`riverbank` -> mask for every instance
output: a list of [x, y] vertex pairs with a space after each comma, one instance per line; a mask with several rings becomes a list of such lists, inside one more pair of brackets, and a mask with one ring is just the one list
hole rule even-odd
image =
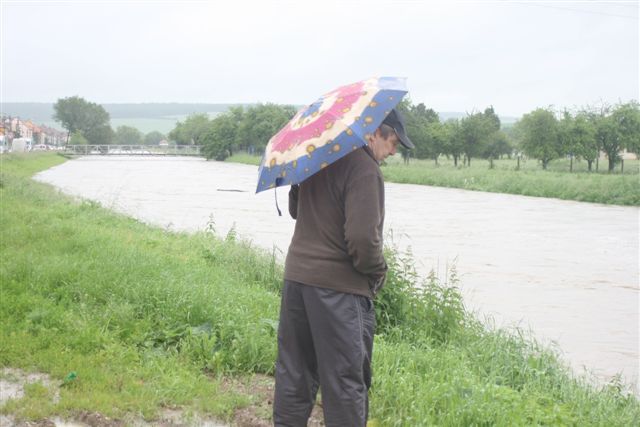
[[[412, 159], [408, 165], [403, 163], [401, 157], [387, 159], [386, 164], [382, 167], [385, 181], [399, 183], [425, 185], [480, 191], [562, 199], [616, 205], [640, 206], [640, 160], [625, 160], [624, 173], [618, 170], [611, 175], [603, 171], [589, 173], [586, 168], [586, 162], [575, 162], [573, 173], [569, 173], [569, 160], [557, 160], [550, 162], [547, 171], [542, 170], [535, 160], [521, 161], [519, 167], [516, 159], [494, 160], [494, 169], [490, 169], [487, 160], [473, 159], [471, 167], [454, 166], [452, 161], [442, 158], [437, 166], [433, 160], [420, 160]], [[261, 158], [241, 153], [230, 157], [227, 161], [259, 166]]]
[[[163, 408], [172, 407], [231, 421], [239, 411], [256, 409], [257, 415], [267, 420], [269, 410], [250, 388], [228, 387], [241, 377], [272, 374], [275, 355], [275, 336], [281, 268], [270, 256], [238, 241], [232, 232], [223, 240], [204, 233], [189, 235], [147, 226], [99, 207], [96, 203], [75, 201], [27, 178], [33, 173], [61, 161], [53, 155], [37, 156], [2, 158], [2, 257], [11, 261], [2, 265], [2, 318], [0, 362], [5, 366], [46, 373], [61, 384], [72, 371], [77, 375], [60, 388], [60, 400], [55, 404], [44, 387], [31, 387], [24, 398], [10, 402], [1, 411], [29, 419], [91, 411], [122, 420], [132, 413], [142, 413], [147, 420], [156, 420]], [[488, 330], [463, 311], [458, 289], [430, 278], [423, 294], [411, 290], [417, 280], [410, 262], [390, 255], [392, 270], [388, 285], [377, 306], [379, 324], [374, 361], [374, 383], [371, 393], [372, 416], [382, 425], [485, 424], [511, 425], [536, 424], [632, 425], [640, 419], [638, 400], [623, 393], [624, 385], [613, 383], [599, 390], [573, 378], [552, 353], [520, 335]]]

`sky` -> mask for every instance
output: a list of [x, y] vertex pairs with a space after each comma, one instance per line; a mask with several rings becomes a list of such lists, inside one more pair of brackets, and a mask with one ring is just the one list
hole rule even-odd
[[278, 1], [274, 0], [176, 1], [1, 1], [0, 101], [5, 102], [54, 102], [59, 98], [77, 95], [96, 103], [188, 102], [193, 103], [270, 103], [306, 105], [336, 87], [374, 76], [406, 76], [411, 101], [439, 111], [472, 112], [491, 105], [502, 116], [519, 116], [539, 107], [572, 109], [603, 103], [625, 102], [639, 97], [639, 1], [466, 1], [370, 0]]

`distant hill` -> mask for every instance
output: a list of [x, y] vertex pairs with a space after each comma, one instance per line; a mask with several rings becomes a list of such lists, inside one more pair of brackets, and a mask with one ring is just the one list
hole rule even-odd
[[[186, 115], [194, 113], [225, 112], [229, 107], [243, 104], [210, 104], [172, 103], [142, 103], [138, 104], [120, 103], [114, 104], [101, 104], [112, 118], [118, 119], [129, 118], [143, 118], [152, 119]], [[51, 121], [54, 111], [52, 103], [16, 103], [2, 102], [0, 106], [3, 114], [18, 116], [24, 119], [30, 119], [35, 122], [46, 121]]]
[[[113, 128], [123, 125], [134, 126], [144, 133], [156, 130], [166, 134], [173, 129], [177, 121], [182, 120], [192, 113], [205, 113], [213, 117], [218, 114], [227, 111], [230, 106], [242, 106], [247, 107], [254, 104], [222, 104], [200, 103], [114, 103], [112, 104], [101, 104], [110, 115]], [[4, 102], [0, 104], [0, 109], [3, 115], [17, 116], [25, 120], [30, 119], [35, 123], [61, 129], [61, 125], [53, 120], [53, 103], [22, 103]], [[467, 113], [457, 112], [439, 112], [440, 119], [443, 121], [465, 117]], [[512, 124], [519, 118], [515, 117], [500, 116], [502, 123], [506, 125]]]
[[[112, 104], [101, 104], [109, 114], [111, 119], [111, 125], [114, 129], [124, 125], [138, 128], [141, 132], [146, 133], [153, 131], [159, 131], [165, 134], [171, 131], [179, 120], [183, 120], [189, 115], [195, 113], [205, 113], [212, 117], [225, 111], [232, 106], [248, 106], [252, 104], [219, 104], [197, 103], [116, 103]], [[61, 125], [53, 120], [53, 103], [17, 103], [5, 102], [0, 104], [2, 114], [6, 115], [17, 116], [25, 120], [29, 119], [37, 124], [41, 124], [62, 130]]]

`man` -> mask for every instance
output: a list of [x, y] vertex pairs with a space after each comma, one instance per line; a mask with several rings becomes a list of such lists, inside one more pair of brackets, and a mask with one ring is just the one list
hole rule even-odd
[[306, 426], [318, 392], [321, 387], [325, 424], [330, 427], [366, 426], [368, 414], [368, 390], [371, 384], [371, 363], [375, 322], [375, 313], [372, 300], [383, 285], [387, 269], [383, 254], [384, 184], [379, 162], [396, 153], [398, 142], [407, 148], [414, 147], [406, 135], [402, 116], [393, 109], [374, 134], [368, 136], [367, 145], [349, 154], [313, 175], [298, 186], [293, 186], [289, 194], [289, 212], [297, 222], [286, 260], [278, 336], [278, 353], [274, 407], [274, 422], [276, 426]]

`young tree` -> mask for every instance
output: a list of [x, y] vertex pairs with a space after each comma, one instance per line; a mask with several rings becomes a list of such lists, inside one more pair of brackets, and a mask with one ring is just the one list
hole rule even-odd
[[460, 122], [456, 119], [451, 119], [444, 123], [444, 132], [447, 138], [445, 154], [448, 154], [452, 156], [454, 160], [454, 166], [458, 167], [458, 162], [464, 151], [464, 140], [461, 131]]
[[560, 140], [558, 132], [558, 122], [553, 112], [547, 109], [539, 108], [523, 116], [520, 121], [516, 124], [521, 138], [520, 143], [521, 147], [528, 156], [541, 160], [543, 169], [547, 170], [547, 166], [550, 161], [557, 158], [561, 155]]

